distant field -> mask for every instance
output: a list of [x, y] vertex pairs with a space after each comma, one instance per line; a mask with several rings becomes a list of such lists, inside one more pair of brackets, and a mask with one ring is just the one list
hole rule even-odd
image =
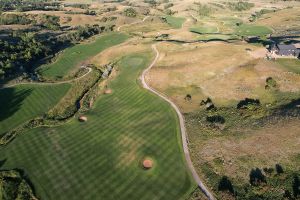
[[199, 26], [190, 28], [190, 31], [193, 32], [201, 34], [217, 33], [218, 32], [218, 28], [214, 26], [207, 26], [206, 25], [202, 26], [201, 27]]
[[51, 108], [63, 97], [70, 87], [70, 84], [60, 84], [62, 85], [48, 86], [26, 85], [17, 86], [12, 88], [7, 88], [0, 91], [0, 135], [21, 124], [33, 118], [43, 114]]
[[283, 67], [288, 70], [295, 73], [300, 74], [300, 60], [298, 59], [287, 59], [283, 58], [281, 59], [277, 59], [276, 62], [278, 63]]
[[269, 28], [265, 26], [260, 26], [245, 24], [241, 24], [243, 25], [237, 26], [235, 30], [237, 35], [246, 36], [262, 36], [273, 33], [271, 32], [273, 31]]
[[181, 29], [183, 22], [184, 24], [185, 18], [177, 17], [170, 16], [166, 16], [167, 23], [174, 28], [179, 29], [180, 27]]
[[42, 75], [48, 78], [61, 78], [68, 74], [74, 67], [84, 61], [90, 57], [95, 55], [107, 48], [111, 47], [111, 46], [119, 44], [125, 41], [128, 37], [127, 35], [118, 33], [111, 33], [100, 37], [95, 41], [91, 43], [85, 44], [80, 44], [67, 49], [63, 53], [63, 54], [58, 57], [58, 60], [51, 64], [41, 67], [40, 71]]
[[[112, 94], [103, 96], [95, 103], [95, 107], [86, 114], [88, 121], [80, 124], [76, 119], [62, 126], [53, 128], [37, 128], [19, 136], [7, 146], [0, 149], [0, 160], [8, 158], [3, 168], [23, 168], [35, 186], [38, 197], [42, 199], [90, 199], [121, 200], [126, 199], [130, 200], [177, 199], [185, 198], [195, 186], [187, 171], [182, 152], [179, 131], [179, 127], [176, 114], [167, 103], [139, 86], [137, 79], [141, 72], [150, 62], [153, 56], [149, 53], [136, 54], [123, 58], [119, 64], [117, 77], [108, 86], [113, 90]], [[145, 157], [151, 157], [154, 162], [154, 166], [151, 170], [145, 171], [140, 164]]]

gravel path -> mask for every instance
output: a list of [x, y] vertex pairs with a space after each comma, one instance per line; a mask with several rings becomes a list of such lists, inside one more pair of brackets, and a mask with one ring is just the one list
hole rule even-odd
[[118, 27], [117, 29], [118, 33], [122, 27], [133, 25], [138, 24], [144, 22], [148, 17], [149, 19], [149, 16], [145, 16], [147, 17], [143, 17], [145, 18], [141, 21], [134, 22], [129, 24], [125, 24]]
[[145, 80], [145, 76], [153, 66], [154, 66], [158, 59], [160, 54], [158, 50], [157, 49], [155, 44], [153, 44], [152, 47], [156, 54], [156, 56], [152, 63], [150, 64], [148, 68], [144, 70], [140, 78], [142, 83], [142, 86], [146, 89], [155, 94], [169, 103], [175, 110], [179, 118], [182, 140], [183, 148], [187, 164], [191, 172], [194, 179], [200, 188], [205, 194], [209, 200], [213, 200], [215, 199], [213, 196], [203, 183], [197, 173], [194, 167], [190, 157], [188, 146], [188, 142], [186, 130], [184, 120], [184, 118], [176, 104], [174, 103], [169, 99], [165, 96], [149, 86]]

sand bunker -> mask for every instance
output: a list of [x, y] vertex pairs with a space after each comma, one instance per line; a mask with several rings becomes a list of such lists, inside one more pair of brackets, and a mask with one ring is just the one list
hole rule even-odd
[[145, 159], [143, 162], [143, 167], [146, 169], [151, 169], [153, 166], [153, 161], [149, 159]]
[[81, 122], [86, 122], [87, 121], [87, 117], [85, 116], [81, 116], [77, 119]]
[[104, 94], [111, 94], [112, 92], [112, 90], [110, 89], [106, 89], [104, 92]]

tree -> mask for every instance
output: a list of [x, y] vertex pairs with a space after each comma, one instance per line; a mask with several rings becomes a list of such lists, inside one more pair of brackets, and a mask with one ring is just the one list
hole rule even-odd
[[293, 194], [296, 199], [299, 195], [300, 197], [300, 181], [298, 175], [295, 175], [293, 179], [292, 190], [293, 188]]
[[249, 176], [250, 176], [250, 184], [254, 186], [257, 186], [261, 184], [262, 183], [266, 183], [266, 180], [265, 175], [263, 175], [262, 171], [258, 168], [254, 169], [252, 169]]
[[190, 94], [187, 94], [185, 98], [183, 98], [187, 101], [191, 101], [192, 97]]
[[279, 164], [276, 164], [275, 167], [277, 174], [281, 174], [284, 173], [283, 167]]
[[135, 9], [130, 7], [130, 8], [125, 9], [124, 11], [124, 15], [128, 17], [136, 17], [137, 13]]
[[233, 194], [234, 194], [234, 191], [233, 186], [230, 180], [229, 180], [227, 176], [223, 176], [219, 182], [218, 189], [220, 191], [228, 191]]

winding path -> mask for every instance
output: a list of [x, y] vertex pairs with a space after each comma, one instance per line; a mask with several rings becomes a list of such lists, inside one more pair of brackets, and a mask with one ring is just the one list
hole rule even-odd
[[175, 110], [178, 116], [180, 124], [180, 127], [182, 139], [183, 148], [187, 164], [191, 172], [194, 179], [200, 188], [205, 194], [209, 200], [213, 200], [215, 199], [208, 189], [206, 187], [201, 180], [194, 167], [189, 153], [187, 135], [184, 120], [184, 118], [176, 104], [174, 103], [169, 99], [165, 96], [149, 86], [146, 81], [145, 78], [146, 75], [153, 66], [154, 66], [158, 59], [160, 54], [156, 47], [156, 44], [153, 44], [152, 47], [156, 54], [155, 58], [149, 66], [149, 67], [144, 70], [140, 78], [142, 83], [142, 86], [146, 89], [155, 94], [169, 103]]
[[142, 21], [139, 21], [127, 24], [122, 25], [117, 28], [118, 33], [122, 27], [130, 26], [131, 25], [138, 24], [144, 22], [148, 17], [149, 19], [149, 16], [145, 16], [147, 17], [144, 17]]
[[9, 88], [20, 85], [55, 85], [59, 84], [70, 83], [81, 79], [88, 75], [88, 74], [92, 72], [92, 68], [88, 67], [81, 67], [89, 70], [87, 71], [89, 72], [87, 72], [81, 76], [74, 79], [64, 81], [52, 82], [23, 82], [9, 85], [1, 87], [0, 90], [2, 89]]

